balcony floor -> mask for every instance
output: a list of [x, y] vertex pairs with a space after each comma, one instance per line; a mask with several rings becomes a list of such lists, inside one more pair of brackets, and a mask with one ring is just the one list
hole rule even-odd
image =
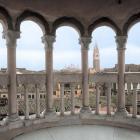
[[15, 138], [14, 140], [133, 140], [140, 140], [140, 133], [137, 131], [130, 130], [122, 128], [111, 127], [107, 126], [89, 125], [73, 125], [71, 126], [54, 127], [52, 128], [44, 129], [29, 133], [21, 135]]

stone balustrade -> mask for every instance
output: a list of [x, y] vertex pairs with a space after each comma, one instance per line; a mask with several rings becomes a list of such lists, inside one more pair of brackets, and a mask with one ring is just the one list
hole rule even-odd
[[[57, 98], [57, 103], [60, 109], [56, 109], [57, 113], [56, 114], [56, 118], [51, 117], [46, 118], [44, 113], [46, 109], [46, 98], [40, 98], [40, 93], [45, 90], [45, 74], [17, 74], [17, 87], [21, 87], [20, 93], [23, 95], [23, 98], [17, 99], [18, 108], [17, 109], [23, 113], [20, 117], [20, 123], [13, 124], [7, 124], [5, 120], [1, 121], [0, 132], [4, 132], [9, 131], [16, 128], [21, 128], [29, 126], [36, 128], [36, 125], [40, 125], [44, 122], [50, 123], [49, 125], [54, 123], [55, 121], [57, 125], [62, 124], [66, 124], [71, 120], [72, 124], [87, 124], [91, 123], [96, 122], [95, 124], [104, 124], [116, 126], [120, 126], [130, 128], [135, 128], [140, 131], [140, 125], [139, 121], [140, 117], [137, 113], [138, 111], [138, 85], [140, 82], [140, 73], [125, 73], [125, 80], [127, 92], [132, 95], [131, 105], [132, 103], [132, 114], [128, 114], [126, 117], [116, 114], [116, 112], [112, 110], [111, 106], [112, 102], [112, 95], [115, 93], [112, 93], [113, 89], [113, 84], [116, 84], [116, 92], [117, 90], [117, 84], [118, 77], [117, 73], [113, 72], [112, 73], [108, 72], [102, 72], [88, 75], [88, 83], [95, 83], [95, 108], [90, 107], [92, 108], [91, 112], [84, 113], [84, 114], [76, 110], [77, 101], [76, 97], [75, 92], [77, 85], [82, 85], [81, 73], [63, 73], [65, 72], [59, 73], [54, 73], [54, 89], [59, 82], [60, 86], [60, 97]], [[3, 87], [3, 86], [8, 88], [9, 84], [8, 74], [0, 74], [0, 86]], [[100, 105], [100, 101], [102, 97], [102, 91], [104, 93], [106, 108], [105, 112], [102, 111]], [[68, 82], [70, 86], [69, 89], [70, 93], [67, 97], [65, 94], [65, 86]], [[1, 108], [1, 112], [6, 111], [8, 115], [8, 105]], [[35, 96], [33, 100], [29, 98], [29, 94], [33, 92]], [[69, 109], [67, 110], [64, 103], [69, 103]], [[81, 103], [80, 106], [82, 110], [82, 98], [79, 98]], [[118, 106], [116, 104], [116, 111]], [[115, 96], [117, 98], [117, 92]], [[74, 120], [76, 116], [76, 121]], [[55, 96], [54, 99], [55, 101]], [[67, 119], [68, 116], [68, 121]]]
[[[103, 84], [105, 85], [105, 90], [107, 102], [106, 100], [107, 110], [106, 114], [110, 115], [111, 113], [111, 93], [113, 86], [114, 82], [117, 85], [118, 76], [116, 72], [106, 72], [104, 73], [97, 73], [93, 75], [90, 75], [90, 82], [93, 81], [96, 83], [96, 114], [99, 114], [99, 110], [100, 96], [101, 89], [100, 89]], [[125, 88], [127, 91], [127, 95], [132, 94], [132, 102], [130, 104], [132, 105], [133, 111], [132, 117], [137, 117], [138, 105], [138, 100], [140, 100], [140, 99], [138, 99], [137, 95], [140, 90], [138, 86], [140, 82], [140, 73], [138, 72], [126, 72], [125, 75]]]
[[[29, 113], [34, 113], [38, 117], [40, 117], [40, 113], [44, 111], [45, 109], [45, 99], [40, 99], [39, 93], [42, 88], [43, 90], [43, 86], [45, 86], [45, 74], [17, 74], [17, 85], [22, 85], [23, 89], [24, 99], [17, 99], [18, 101], [18, 109], [25, 113], [25, 119], [29, 119]], [[111, 115], [111, 101], [112, 87], [113, 83], [117, 83], [117, 73], [115, 72], [104, 72], [106, 73], [101, 72], [100, 73], [92, 74], [89, 75], [89, 83], [92, 83], [91, 82], [96, 84], [96, 105], [95, 114], [99, 114], [100, 110], [99, 105], [100, 107], [100, 94], [103, 84], [105, 88], [104, 91], [106, 95], [106, 114]], [[60, 83], [60, 96], [59, 101], [60, 107], [60, 111], [63, 116], [65, 111], [64, 102], [64, 97], [65, 99], [64, 92], [64, 84], [69, 83], [70, 85], [70, 89], [71, 93], [69, 97], [70, 106], [71, 110], [71, 114], [75, 114], [75, 91], [76, 85], [81, 85], [82, 80], [81, 77], [81, 73], [73, 73], [65, 72], [67, 73], [61, 72], [62, 73], [58, 72], [59, 73], [54, 73], [54, 89], [56, 86], [56, 84]], [[137, 105], [138, 101], [137, 96], [138, 91], [137, 87], [139, 82], [140, 82], [140, 73], [135, 72], [127, 72], [129, 73], [125, 73], [125, 83], [127, 84], [127, 88], [130, 93], [130, 89], [131, 87], [131, 92], [133, 92], [132, 107], [133, 105], [133, 117], [137, 117]], [[6, 74], [1, 74], [0, 77], [0, 85], [8, 87], [9, 83], [8, 82], [8, 75]], [[28, 93], [30, 93], [30, 90], [29, 92], [27, 87], [31, 85], [34, 87], [35, 99], [32, 99], [32, 100], [28, 98]], [[7, 112], [4, 114], [8, 114], [8, 108], [6, 105], [5, 107], [1, 107], [1, 111], [2, 113]], [[133, 91], [132, 89], [133, 86]]]

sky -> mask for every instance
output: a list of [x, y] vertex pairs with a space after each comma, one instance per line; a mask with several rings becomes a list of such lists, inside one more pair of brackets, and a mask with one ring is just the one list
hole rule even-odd
[[[16, 60], [16, 64], [18, 68], [25, 68], [31, 70], [36, 70], [36, 71], [45, 69], [45, 54], [44, 45], [41, 40], [41, 38], [43, 35], [41, 28], [35, 23], [31, 21], [24, 21], [21, 25], [21, 37], [18, 39], [17, 44], [16, 55], [17, 59]], [[62, 26], [64, 27], [59, 27], [56, 32], [56, 41], [54, 44], [53, 59], [54, 57], [54, 69], [62, 69], [70, 66], [72, 67], [81, 68], [81, 48], [79, 42], [79, 35], [77, 31], [73, 28], [68, 26]], [[117, 62], [117, 53], [115, 39], [115, 33], [111, 28], [106, 26], [102, 26], [93, 31], [92, 36], [92, 41], [89, 48], [89, 67], [93, 67], [93, 49], [95, 46], [95, 44], [97, 44], [100, 52], [100, 58], [101, 68], [109, 68], [114, 67], [114, 66]], [[140, 64], [140, 38], [139, 40], [140, 32], [140, 23], [136, 23], [130, 30], [128, 36], [128, 40], [126, 46], [126, 63], [129, 64]], [[5, 39], [2, 39], [2, 35], [3, 29], [1, 23], [0, 25], [0, 68], [3, 68], [7, 67], [7, 51]]]

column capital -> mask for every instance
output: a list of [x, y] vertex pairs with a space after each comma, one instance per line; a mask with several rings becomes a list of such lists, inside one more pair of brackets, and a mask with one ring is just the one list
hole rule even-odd
[[7, 47], [14, 47], [12, 48], [16, 47], [16, 41], [19, 37], [20, 39], [20, 32], [18, 31], [11, 30], [7, 30], [7, 31], [3, 33], [3, 38], [7, 40], [6, 41]]
[[127, 36], [117, 36], [115, 37], [117, 45], [117, 49], [126, 49]]
[[79, 38], [79, 44], [83, 45], [82, 46], [82, 49], [89, 49], [89, 45], [91, 42], [91, 37], [83, 37]]
[[45, 44], [45, 48], [53, 48], [53, 44], [55, 41], [55, 36], [49, 35], [44, 35], [41, 39], [43, 40], [41, 41]]

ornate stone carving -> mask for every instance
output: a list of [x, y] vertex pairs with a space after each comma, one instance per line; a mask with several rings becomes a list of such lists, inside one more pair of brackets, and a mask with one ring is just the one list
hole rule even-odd
[[91, 42], [91, 37], [81, 37], [79, 40], [79, 44], [81, 44], [83, 50], [84, 49], [89, 49], [89, 45]]
[[126, 49], [127, 36], [116, 36], [117, 49]]
[[19, 37], [20, 39], [20, 32], [11, 30], [7, 30], [5, 33], [4, 31], [3, 38], [7, 39], [6, 40], [7, 47], [16, 47], [16, 42]]
[[47, 35], [46, 35], [42, 37], [42, 41], [45, 45], [45, 48], [53, 48], [53, 44], [55, 41], [55, 36]]

